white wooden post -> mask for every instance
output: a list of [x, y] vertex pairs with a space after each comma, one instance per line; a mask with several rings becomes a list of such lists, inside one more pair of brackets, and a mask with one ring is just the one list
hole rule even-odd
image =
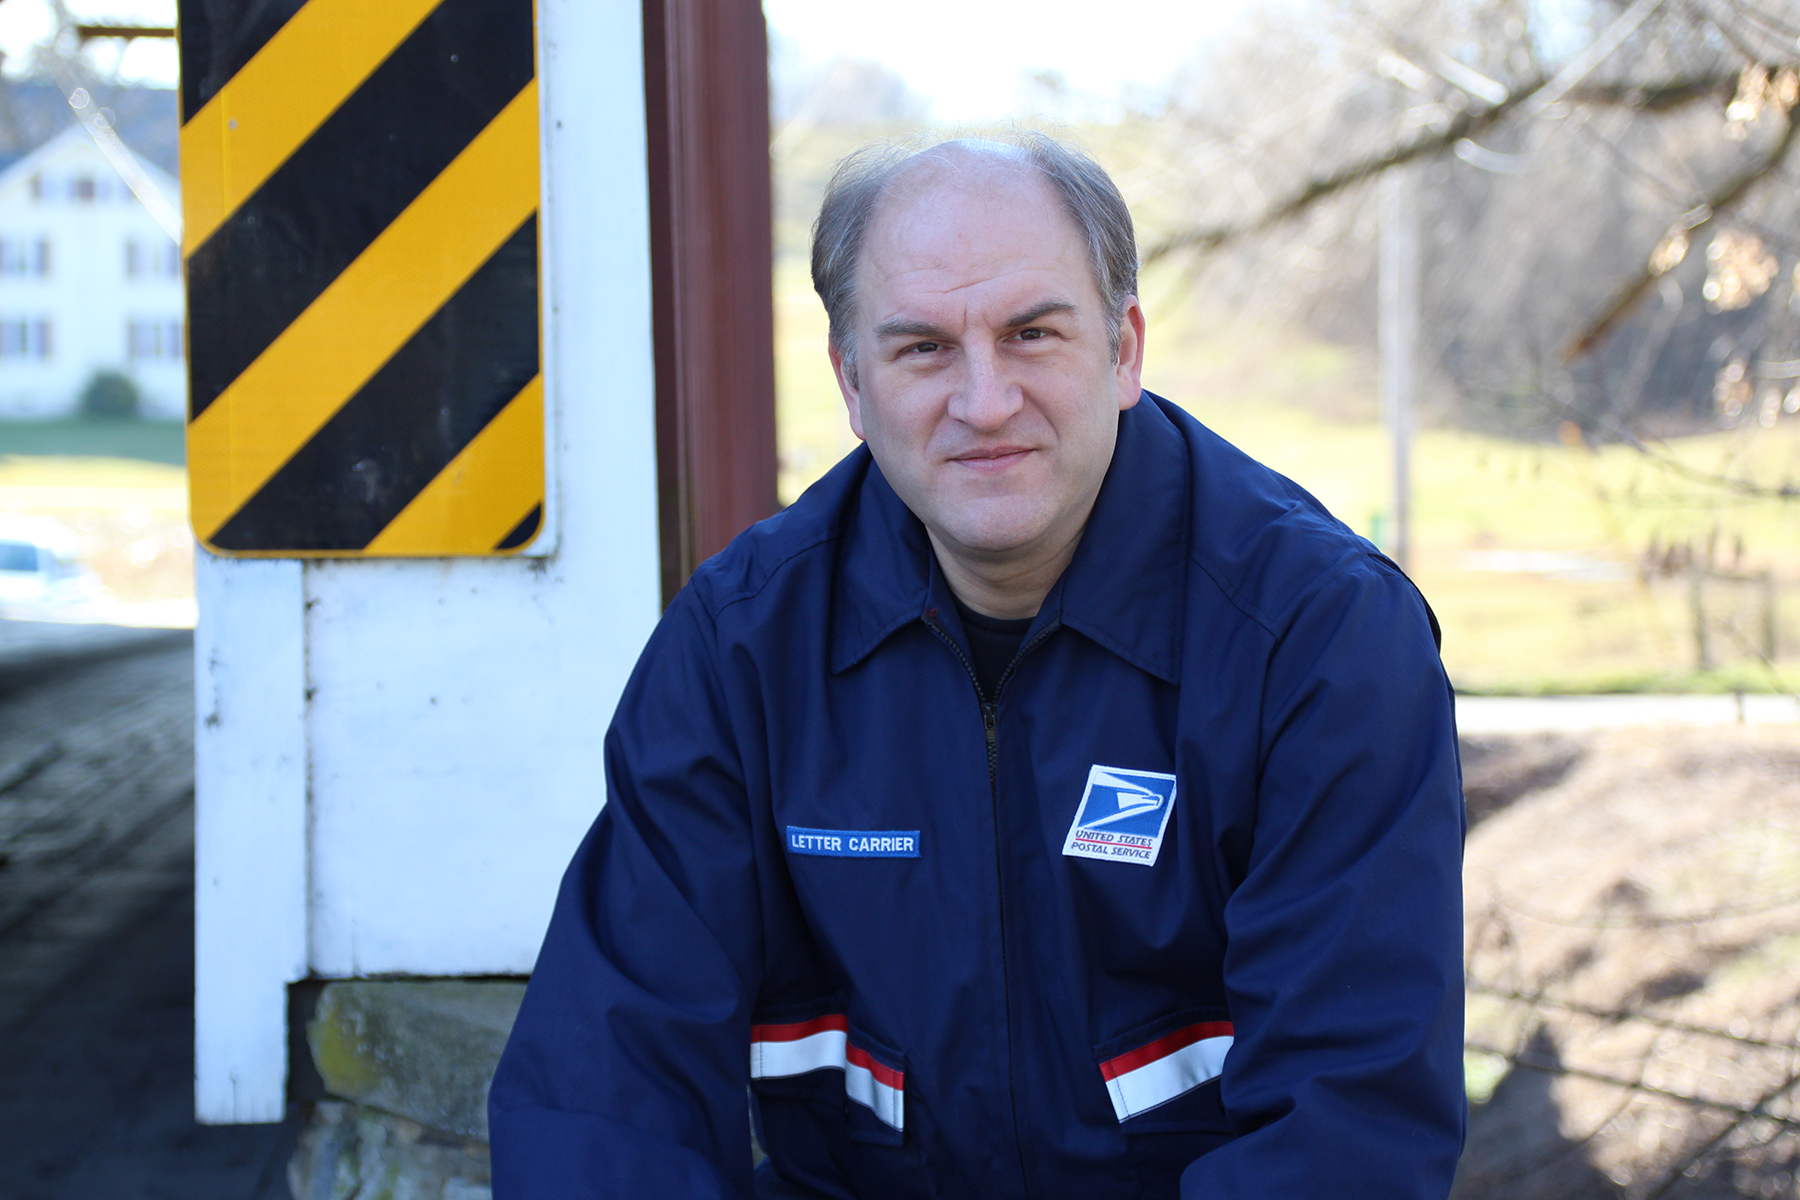
[[196, 1113], [201, 1122], [278, 1122], [285, 1112], [287, 984], [306, 974], [307, 814], [306, 680], [301, 565], [290, 561], [227, 560], [196, 553], [196, 586], [200, 617], [196, 633]]

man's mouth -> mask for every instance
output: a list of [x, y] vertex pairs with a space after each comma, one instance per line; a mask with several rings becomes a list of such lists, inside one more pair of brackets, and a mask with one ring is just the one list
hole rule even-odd
[[1033, 451], [1031, 447], [1003, 445], [997, 447], [973, 449], [953, 457], [951, 461], [969, 469], [982, 473], [1000, 473], [1021, 462]]

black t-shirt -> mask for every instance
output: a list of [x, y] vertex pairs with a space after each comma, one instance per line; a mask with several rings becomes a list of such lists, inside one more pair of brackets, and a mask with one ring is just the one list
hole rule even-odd
[[1006, 619], [991, 617], [974, 611], [956, 598], [956, 607], [969, 641], [972, 657], [972, 664], [984, 698], [992, 701], [1001, 678], [1014, 659], [1032, 622], [1032, 618]]

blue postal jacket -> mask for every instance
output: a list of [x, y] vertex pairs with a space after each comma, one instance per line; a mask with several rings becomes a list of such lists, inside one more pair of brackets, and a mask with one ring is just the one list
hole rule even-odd
[[668, 609], [636, 668], [606, 739], [607, 802], [571, 866], [490, 1099], [496, 1200], [749, 1197], [751, 1120], [783, 1178], [825, 1196], [866, 1200], [1443, 1198], [1463, 1140], [1460, 854], [1464, 821], [1451, 698], [1422, 598], [1400, 573], [1297, 486], [1238, 452], [1170, 403], [1148, 394], [1121, 418], [1116, 454], [1075, 558], [1042, 607], [992, 705], [977, 691], [956, 610], [922, 528], [860, 448], [782, 514], [755, 526], [701, 568]]

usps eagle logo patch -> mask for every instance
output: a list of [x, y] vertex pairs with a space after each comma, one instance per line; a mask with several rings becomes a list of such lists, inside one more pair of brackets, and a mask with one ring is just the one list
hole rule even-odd
[[1176, 781], [1175, 775], [1093, 765], [1063, 849], [1063, 855], [1154, 866], [1175, 801]]

